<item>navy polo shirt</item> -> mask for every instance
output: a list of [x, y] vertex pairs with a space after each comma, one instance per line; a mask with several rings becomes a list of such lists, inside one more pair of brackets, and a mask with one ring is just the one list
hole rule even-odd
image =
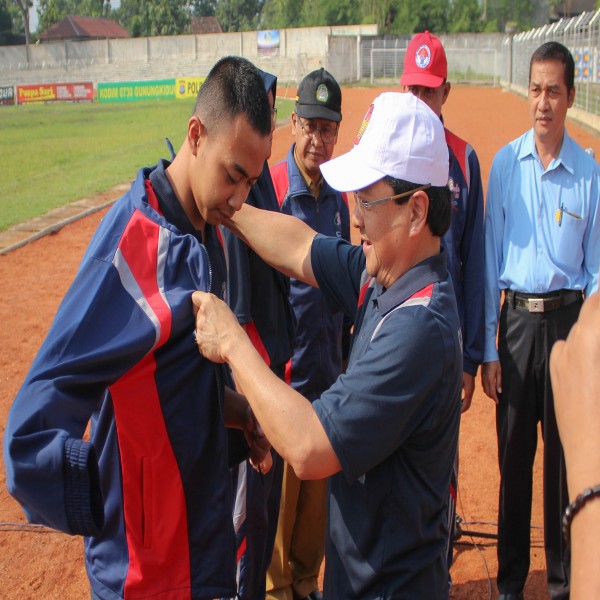
[[458, 440], [462, 373], [462, 351], [456, 302], [443, 251], [411, 268], [388, 289], [372, 282], [366, 294], [360, 290], [365, 261], [361, 248], [330, 237], [317, 236], [312, 247], [312, 266], [318, 282], [329, 303], [350, 312], [356, 322], [348, 369], [313, 405], [343, 469], [329, 480], [325, 597], [351, 599], [448, 598], [446, 553], [448, 489]]

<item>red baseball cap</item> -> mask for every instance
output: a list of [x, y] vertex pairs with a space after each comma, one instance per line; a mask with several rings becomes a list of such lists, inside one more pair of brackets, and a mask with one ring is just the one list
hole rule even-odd
[[409, 44], [405, 55], [404, 68], [400, 81], [401, 85], [410, 86], [421, 86], [433, 88], [439, 87], [447, 77], [447, 58], [441, 42], [437, 37], [427, 31], [414, 35]]

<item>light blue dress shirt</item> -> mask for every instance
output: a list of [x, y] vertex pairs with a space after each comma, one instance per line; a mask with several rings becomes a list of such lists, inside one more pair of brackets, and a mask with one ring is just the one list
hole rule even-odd
[[597, 162], [565, 133], [560, 153], [545, 170], [535, 147], [533, 129], [501, 149], [494, 158], [488, 184], [485, 221], [485, 362], [498, 360], [496, 341], [500, 306], [500, 292], [505, 289], [540, 294], [562, 289], [584, 290], [587, 297], [597, 289], [600, 254], [600, 217], [597, 212], [600, 189], [600, 168]]

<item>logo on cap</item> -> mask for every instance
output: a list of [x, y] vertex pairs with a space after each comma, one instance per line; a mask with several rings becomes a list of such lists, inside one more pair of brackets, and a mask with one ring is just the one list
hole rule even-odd
[[321, 84], [317, 87], [316, 92], [316, 99], [320, 102], [327, 102], [329, 97], [329, 92], [325, 84]]
[[357, 145], [360, 141], [368, 125], [372, 115], [374, 107], [372, 103], [364, 117], [361, 125], [358, 131], [354, 141], [354, 145]]
[[431, 61], [431, 51], [428, 45], [424, 44], [417, 49], [415, 56], [415, 62], [418, 67], [423, 69], [428, 67]]

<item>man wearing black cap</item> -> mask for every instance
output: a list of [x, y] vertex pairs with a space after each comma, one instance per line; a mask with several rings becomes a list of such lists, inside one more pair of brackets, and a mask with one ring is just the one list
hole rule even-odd
[[[292, 116], [292, 132], [294, 140], [286, 159], [272, 168], [271, 173], [281, 211], [298, 217], [320, 233], [350, 240], [350, 220], [346, 198], [323, 181], [320, 166], [332, 158], [341, 119], [341, 89], [332, 75], [322, 68], [308, 74], [299, 84], [295, 110]], [[300, 481], [286, 462], [285, 466], [278, 528], [272, 561], [267, 574], [267, 599], [272, 600], [312, 599], [320, 597], [317, 587], [317, 580], [324, 553], [326, 480]], [[291, 279], [290, 299], [297, 321], [296, 339], [293, 357], [286, 367], [286, 382], [312, 402], [334, 383], [342, 368], [342, 342], [343, 316], [341, 311], [334, 312], [328, 306], [321, 291], [296, 279]]]

